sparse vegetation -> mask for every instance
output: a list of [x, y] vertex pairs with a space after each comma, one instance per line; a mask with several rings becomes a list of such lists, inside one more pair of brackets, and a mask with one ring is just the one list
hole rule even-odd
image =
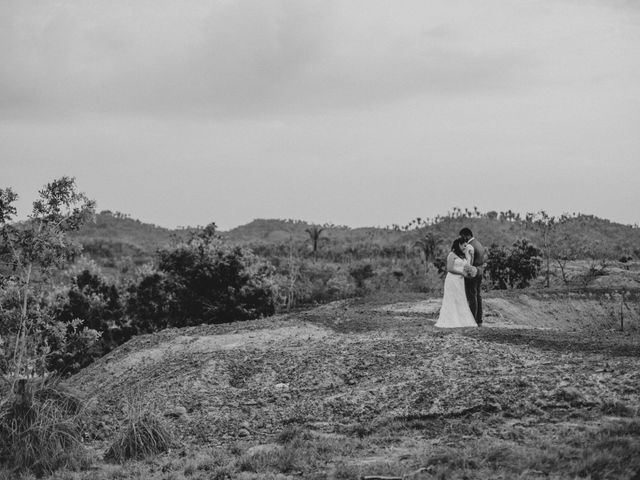
[[[467, 209], [456, 208], [446, 214], [432, 218], [417, 218], [402, 226], [354, 229], [328, 224], [320, 226], [296, 220], [257, 220], [227, 232], [215, 232], [229, 244], [249, 250], [264, 262], [272, 266], [273, 299], [275, 309], [283, 311], [363, 294], [368, 290], [356, 286], [357, 280], [348, 273], [359, 264], [369, 263], [376, 276], [367, 282], [370, 291], [423, 292], [438, 295], [441, 291], [444, 260], [451, 240], [463, 226], [469, 226], [487, 247], [493, 244], [508, 249], [517, 241], [524, 240], [541, 250], [544, 261], [545, 285], [549, 288], [568, 287], [587, 288], [595, 277], [581, 277], [584, 281], [572, 276], [567, 262], [590, 259], [595, 263], [637, 258], [640, 230], [631, 226], [619, 225], [593, 216], [573, 213], [554, 218], [543, 212], [521, 215], [511, 210], [484, 213], [475, 208]], [[97, 216], [97, 223], [77, 233], [88, 253], [110, 274], [119, 276], [121, 296], [125, 298], [132, 281], [139, 283], [141, 266], [154, 264], [157, 249], [166, 251], [202, 232], [205, 228], [183, 228], [173, 232], [133, 220], [126, 215], [103, 212]], [[141, 295], [134, 308], [144, 309], [149, 306], [146, 316], [166, 316], [165, 305], [157, 303], [153, 291], [159, 292], [166, 279], [156, 266], [147, 269], [147, 273], [154, 272], [133, 296]]]
[[0, 404], [0, 465], [13, 472], [32, 472], [38, 475], [50, 473], [59, 468], [78, 469], [86, 466], [89, 462], [89, 458], [84, 448], [82, 430], [82, 426], [85, 420], [83, 403], [81, 399], [63, 387], [57, 379], [51, 377], [47, 379], [26, 381], [21, 379]]
[[270, 281], [270, 266], [256, 257], [247, 249], [231, 246], [218, 238], [213, 228], [193, 235], [189, 240], [174, 247], [160, 251], [159, 256], [158, 271], [147, 274], [137, 287], [132, 287], [128, 311], [132, 318], [132, 323], [141, 331], [154, 331], [170, 326], [178, 327], [206, 323], [222, 323], [245, 320], [274, 314], [274, 298]]
[[172, 441], [172, 436], [164, 421], [154, 414], [150, 412], [148, 406], [142, 403], [136, 398], [130, 398], [127, 402], [125, 419], [121, 424], [115, 439], [105, 453], [105, 459], [112, 462], [121, 463], [131, 459], [142, 459], [165, 452], [170, 448]]

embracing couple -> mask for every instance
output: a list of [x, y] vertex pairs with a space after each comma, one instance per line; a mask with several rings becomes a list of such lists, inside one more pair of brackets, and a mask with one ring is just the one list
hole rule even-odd
[[481, 283], [483, 270], [486, 259], [486, 252], [482, 245], [473, 235], [469, 228], [463, 228], [459, 233], [459, 237], [454, 240], [449, 254], [447, 258], [447, 274], [445, 278], [442, 305], [436, 327], [448, 328], [463, 327], [473, 327], [482, 325], [482, 312]]

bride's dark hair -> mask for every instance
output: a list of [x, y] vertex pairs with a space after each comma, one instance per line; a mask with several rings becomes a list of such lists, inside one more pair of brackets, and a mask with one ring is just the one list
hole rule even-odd
[[464, 239], [459, 237], [454, 240], [452, 244], [451, 251], [461, 258], [465, 258], [464, 252], [463, 251], [461, 247], [461, 244], [467, 243]]

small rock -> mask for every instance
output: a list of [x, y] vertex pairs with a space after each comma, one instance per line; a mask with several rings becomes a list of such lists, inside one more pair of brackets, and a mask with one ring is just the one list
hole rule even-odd
[[245, 428], [240, 428], [242, 429], [238, 430], [238, 436], [241, 437], [246, 437], [250, 435], [250, 432]]
[[165, 416], [175, 418], [179, 418], [185, 416], [186, 416], [187, 412], [186, 408], [181, 406], [178, 406], [173, 409], [165, 414]]

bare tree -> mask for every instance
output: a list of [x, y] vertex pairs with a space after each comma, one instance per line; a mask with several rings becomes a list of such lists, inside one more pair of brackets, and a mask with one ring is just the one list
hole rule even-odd
[[299, 278], [300, 267], [294, 257], [294, 249], [293, 236], [291, 236], [289, 244], [288, 267], [288, 278], [286, 298], [286, 308], [289, 312], [295, 304], [295, 296], [296, 283]]
[[540, 231], [542, 235], [543, 247], [546, 265], [545, 279], [546, 287], [550, 287], [550, 263], [552, 242], [551, 241], [551, 234], [555, 227], [557, 222], [556, 218], [547, 214], [543, 209], [535, 213], [527, 213], [525, 219], [529, 226]]

